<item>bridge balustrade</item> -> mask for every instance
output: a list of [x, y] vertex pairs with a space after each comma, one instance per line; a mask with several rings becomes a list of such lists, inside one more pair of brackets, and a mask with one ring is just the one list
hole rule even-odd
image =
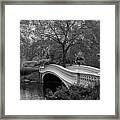
[[93, 75], [89, 74], [79, 73], [77, 77], [77, 84], [87, 86], [89, 85], [94, 86], [96, 82], [99, 82], [100, 78], [100, 76]]
[[42, 74], [41, 77], [43, 78], [45, 74], [50, 73], [55, 75], [59, 77], [64, 83], [69, 84], [77, 84], [75, 83], [80, 84], [86, 86], [90, 85], [94, 86], [95, 84], [95, 83], [99, 82], [100, 78], [99, 70], [95, 68], [83, 66], [82, 67], [81, 69], [83, 68], [85, 70], [82, 70], [84, 71], [80, 70], [76, 71], [77, 68], [75, 68], [76, 66], [68, 68], [64, 68], [61, 66], [53, 64], [49, 65], [44, 68], [40, 69], [40, 73]]

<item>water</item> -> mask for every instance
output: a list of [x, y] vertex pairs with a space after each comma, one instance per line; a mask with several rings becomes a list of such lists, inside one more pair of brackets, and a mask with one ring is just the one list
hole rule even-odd
[[20, 87], [21, 85], [20, 90], [20, 99], [23, 100], [43, 100], [44, 99], [43, 94], [43, 84], [37, 83], [31, 83], [33, 84], [27, 83], [21, 83]]

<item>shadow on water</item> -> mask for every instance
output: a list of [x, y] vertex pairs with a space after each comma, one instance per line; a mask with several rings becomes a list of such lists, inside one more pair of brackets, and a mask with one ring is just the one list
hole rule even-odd
[[63, 86], [65, 86], [60, 79], [56, 76], [52, 74], [46, 74], [43, 79], [43, 82], [41, 82], [39, 74], [37, 72], [33, 72], [35, 73], [32, 73], [28, 75], [24, 75], [22, 76], [21, 74], [20, 90], [20, 99], [23, 100], [45, 100], [46, 98], [46, 94], [48, 94], [48, 90], [47, 92], [48, 89], [52, 90], [53, 93], [57, 90], [55, 89], [62, 85]]
[[58, 87], [62, 86], [67, 87], [65, 85], [60, 78], [53, 74], [49, 73], [48, 73], [44, 75], [43, 80], [44, 85], [43, 86], [43, 90], [45, 97], [48, 92], [48, 90], [49, 90], [54, 94], [56, 91]]

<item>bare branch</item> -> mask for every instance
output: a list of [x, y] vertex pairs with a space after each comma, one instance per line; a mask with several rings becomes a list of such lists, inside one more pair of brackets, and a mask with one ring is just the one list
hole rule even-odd
[[72, 24], [70, 25], [68, 30], [74, 25], [76, 21], [74, 20]]
[[63, 34], [66, 36], [66, 35], [65, 31], [61, 25], [59, 25], [60, 29], [61, 29]]
[[54, 28], [53, 29], [51, 25], [50, 24], [50, 22], [49, 24], [48, 22], [49, 26], [54, 33], [57, 38], [57, 41], [61, 44], [63, 43], [61, 42], [60, 41], [60, 40]]
[[54, 36], [48, 34], [44, 34], [45, 36], [50, 38], [56, 42], [58, 42], [59, 44], [63, 44], [61, 42], [57, 40]]
[[[76, 43], [71, 42], [67, 47], [65, 50], [67, 52], [70, 47], [76, 44], [80, 44], [80, 42], [74, 42]], [[73, 39], [73, 41], [74, 41], [74, 40]]]

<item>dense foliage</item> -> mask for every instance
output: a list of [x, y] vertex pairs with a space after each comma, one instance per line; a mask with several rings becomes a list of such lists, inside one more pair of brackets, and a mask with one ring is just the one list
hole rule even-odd
[[100, 21], [92, 20], [21, 20], [20, 25], [20, 49], [21, 65], [23, 61], [40, 61], [43, 59], [50, 59], [51, 62], [61, 65], [65, 67], [67, 63], [68, 64], [76, 64], [75, 60], [75, 56], [80, 52], [84, 60], [83, 64], [99, 68], [100, 66], [99, 58], [98, 54], [100, 53]]
[[49, 99], [54, 100], [99, 100], [100, 98], [100, 83], [96, 83], [95, 86], [92, 87], [92, 86], [85, 87], [81, 85], [73, 85], [69, 87], [69, 89], [65, 87], [60, 87], [56, 89], [58, 90], [54, 93], [51, 92], [53, 91], [47, 90], [48, 94], [46, 95], [46, 99], [51, 100]]

